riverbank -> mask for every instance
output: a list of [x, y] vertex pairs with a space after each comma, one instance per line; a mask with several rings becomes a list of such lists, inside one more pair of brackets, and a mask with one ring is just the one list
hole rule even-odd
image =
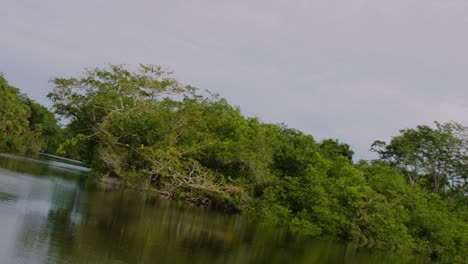
[[0, 157], [0, 258], [2, 263], [152, 263], [156, 261], [163, 263], [231, 263], [283, 263], [288, 262], [313, 264], [346, 262], [351, 264], [384, 262], [391, 263], [424, 263], [416, 258], [378, 252], [358, 251], [350, 245], [336, 242], [292, 237], [282, 229], [259, 226], [246, 220], [238, 215], [227, 215], [216, 211], [170, 201], [127, 188], [118, 188], [113, 191], [109, 191], [93, 184], [84, 184], [92, 178], [81, 177], [81, 171], [62, 171], [63, 164], [58, 164], [54, 161], [44, 163], [45, 160], [21, 159], [9, 155]]
[[220, 211], [225, 213], [232, 214], [240, 213], [242, 209], [231, 204], [227, 204], [225, 200], [223, 204], [218, 198], [211, 195], [199, 196], [196, 197], [192, 196], [185, 195], [182, 193], [178, 193], [161, 190], [159, 190], [153, 187], [140, 187], [136, 185], [127, 183], [121, 179], [102, 175], [96, 178], [102, 187], [110, 189], [120, 189], [124, 188], [131, 189], [139, 191], [146, 193], [150, 193], [160, 198], [168, 200], [183, 201], [194, 206], [208, 208]]

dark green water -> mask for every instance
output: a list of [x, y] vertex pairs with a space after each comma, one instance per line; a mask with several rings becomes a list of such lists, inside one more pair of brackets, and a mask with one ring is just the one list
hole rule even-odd
[[376, 252], [358, 251], [353, 246], [330, 241], [294, 237], [281, 230], [270, 229], [253, 224], [238, 216], [228, 215], [178, 203], [159, 199], [132, 190], [115, 190], [86, 182], [87, 169], [69, 161], [43, 156], [34, 159], [24, 158], [0, 153], [0, 263], [267, 263], [422, 263], [418, 259]]

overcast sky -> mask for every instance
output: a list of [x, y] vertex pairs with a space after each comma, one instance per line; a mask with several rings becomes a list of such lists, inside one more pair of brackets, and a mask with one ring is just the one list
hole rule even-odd
[[264, 122], [283, 123], [313, 135], [317, 139], [336, 138], [351, 145], [356, 152], [356, 158], [373, 158], [367, 149], [375, 139], [387, 140], [401, 129], [423, 124], [430, 124], [435, 120], [446, 122], [452, 120], [467, 125], [468, 108], [468, 1], [464, 0], [354, 0], [340, 1], [332, 0], [304, 1], [244, 0], [180, 1], [176, 0], [128, 1], [106, 0], [2, 0], [0, 11], [0, 70], [12, 84], [39, 102], [50, 105], [45, 96], [51, 89], [49, 78], [79, 76], [86, 67], [91, 68], [109, 63], [130, 64], [147, 63], [167, 66], [174, 70], [176, 78], [184, 83], [219, 93], [233, 104], [239, 106], [245, 115], [258, 117]]

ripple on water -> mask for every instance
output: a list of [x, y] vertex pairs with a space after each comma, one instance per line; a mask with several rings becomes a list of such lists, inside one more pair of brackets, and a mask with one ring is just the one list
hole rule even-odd
[[0, 190], [0, 206], [6, 206], [8, 207], [13, 206], [17, 203], [18, 199], [18, 197], [14, 195], [8, 193], [2, 192]]

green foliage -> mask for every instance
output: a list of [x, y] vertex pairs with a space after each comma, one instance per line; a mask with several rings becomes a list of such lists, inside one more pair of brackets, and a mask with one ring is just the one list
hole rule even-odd
[[274, 173], [279, 176], [290, 176], [297, 177], [304, 176], [309, 165], [314, 164], [316, 160], [318, 151], [318, 146], [312, 136], [304, 134], [298, 130], [289, 128], [284, 125], [282, 125], [276, 128], [275, 134], [271, 135], [275, 143], [273, 158], [273, 165], [272, 165]]
[[62, 130], [58, 123], [58, 122], [53, 113], [51, 112], [45, 107], [39, 104], [28, 98], [24, 98], [23, 101], [29, 106], [31, 113], [29, 120], [29, 124], [30, 130], [34, 132], [38, 137], [38, 144], [40, 144], [40, 151], [51, 153], [55, 154], [59, 145], [63, 140]]
[[[70, 119], [70, 123], [65, 129], [66, 140], [59, 148], [60, 153], [89, 162], [95, 173], [118, 178], [128, 185], [142, 189], [152, 189], [170, 198], [185, 200], [196, 204], [223, 208], [228, 211], [241, 211], [269, 225], [287, 226], [291, 232], [311, 236], [325, 235], [352, 241], [363, 247], [394, 250], [401, 252], [416, 252], [449, 263], [461, 262], [466, 256], [463, 250], [466, 246], [466, 209], [457, 209], [467, 201], [465, 196], [432, 194], [420, 186], [435, 186], [434, 173], [427, 167], [421, 167], [421, 159], [426, 161], [430, 158], [416, 151], [430, 150], [439, 157], [459, 148], [444, 164], [450, 164], [450, 174], [440, 181], [443, 186], [449, 180], [464, 177], [466, 148], [462, 151], [460, 146], [466, 146], [460, 125], [439, 125], [436, 130], [422, 126], [415, 130], [406, 130], [388, 146], [381, 142], [375, 142], [374, 148], [378, 147], [384, 161], [352, 163], [353, 152], [348, 145], [331, 139], [317, 143], [313, 137], [283, 125], [265, 124], [254, 118], [245, 118], [238, 109], [217, 95], [180, 84], [158, 66], [142, 65], [134, 73], [121, 65], [89, 71], [81, 78], [53, 79], [55, 88], [49, 95], [57, 114]], [[409, 184], [416, 178], [419, 184]]]
[[427, 126], [419, 126], [415, 129], [405, 129], [400, 131], [400, 135], [393, 137], [391, 141], [388, 145], [382, 141], [375, 141], [371, 149], [379, 154], [381, 159], [400, 170], [407, 178], [411, 184], [420, 184], [435, 192], [444, 191], [445, 189], [454, 190], [466, 194], [468, 186], [468, 128], [454, 122], [443, 124], [436, 122], [436, 127], [434, 128]]
[[5, 152], [12, 152], [19, 153], [45, 151], [45, 152], [54, 153], [60, 140], [59, 135], [61, 131], [53, 114], [44, 107], [36, 103], [20, 93], [19, 89], [10, 86], [3, 76], [0, 74], [0, 151]]
[[349, 145], [344, 143], [338, 143], [340, 142], [336, 139], [324, 139], [320, 144], [320, 149], [323, 156], [329, 159], [334, 159], [341, 156], [346, 158], [351, 162], [352, 162], [354, 151], [352, 151]]

